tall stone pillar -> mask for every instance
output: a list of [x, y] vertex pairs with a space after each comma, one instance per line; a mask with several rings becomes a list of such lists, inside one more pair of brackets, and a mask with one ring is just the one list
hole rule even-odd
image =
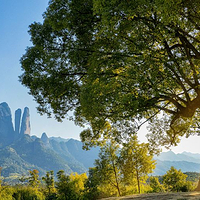
[[25, 107], [24, 110], [23, 117], [22, 115], [21, 129], [20, 134], [21, 136], [25, 134], [31, 135], [30, 134], [31, 129], [30, 126], [30, 117], [29, 108]]
[[15, 112], [15, 132], [16, 136], [19, 136], [20, 127], [21, 115], [21, 111], [22, 113], [21, 109], [17, 109]]

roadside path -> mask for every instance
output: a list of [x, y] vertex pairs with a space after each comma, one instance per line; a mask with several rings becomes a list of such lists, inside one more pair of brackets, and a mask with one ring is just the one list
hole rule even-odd
[[178, 193], [154, 193], [144, 194], [138, 195], [140, 194], [123, 197], [115, 197], [105, 198], [101, 200], [191, 200], [200, 200], [200, 192], [180, 192]]

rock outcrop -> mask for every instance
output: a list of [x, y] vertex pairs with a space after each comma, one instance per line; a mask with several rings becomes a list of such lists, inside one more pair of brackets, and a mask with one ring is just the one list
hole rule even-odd
[[25, 107], [24, 110], [24, 112], [21, 120], [21, 117], [22, 113], [21, 109], [17, 109], [15, 112], [15, 119], [14, 128], [13, 125], [11, 111], [7, 103], [4, 102], [0, 104], [0, 148], [4, 147], [10, 144], [14, 141], [19, 139], [20, 138], [25, 134], [31, 135], [30, 134], [30, 117], [29, 108]]
[[6, 104], [5, 102], [0, 104], [0, 148], [1, 148], [8, 145], [13, 142], [14, 138], [14, 130], [13, 126], [12, 121], [11, 111], [7, 103]]
[[20, 127], [21, 117], [21, 113], [22, 113], [21, 109], [17, 109], [15, 112], [15, 132], [16, 136], [18, 136], [20, 131]]
[[49, 139], [46, 133], [43, 133], [41, 137], [41, 139], [43, 143], [46, 147], [50, 147], [50, 144]]
[[31, 135], [30, 134], [30, 129], [31, 131], [30, 124], [30, 117], [29, 108], [27, 107], [24, 108], [24, 113], [23, 113], [21, 125], [20, 136], [24, 135], [25, 134]]

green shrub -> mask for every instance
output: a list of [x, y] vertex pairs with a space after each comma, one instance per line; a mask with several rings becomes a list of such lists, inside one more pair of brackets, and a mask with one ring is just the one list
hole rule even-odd
[[13, 200], [13, 197], [12, 197], [14, 190], [15, 189], [9, 186], [1, 186], [0, 191], [0, 200]]
[[186, 192], [193, 191], [195, 188], [194, 184], [190, 181], [186, 181], [182, 186], [180, 189], [181, 192]]
[[181, 171], [176, 169], [172, 166], [166, 173], [163, 177], [163, 183], [165, 187], [168, 191], [177, 192], [181, 191], [186, 189], [188, 187], [185, 187], [186, 181], [186, 179], [187, 175], [183, 174]]
[[152, 187], [152, 192], [158, 193], [159, 192], [163, 192], [164, 191], [163, 187], [160, 183], [158, 177], [153, 177], [153, 176], [149, 178], [149, 182], [151, 189]]
[[16, 188], [15, 192], [12, 194], [14, 195], [12, 195], [15, 200], [45, 200], [45, 195], [44, 197], [43, 193], [36, 189], [31, 187], [19, 187], [21, 188]]

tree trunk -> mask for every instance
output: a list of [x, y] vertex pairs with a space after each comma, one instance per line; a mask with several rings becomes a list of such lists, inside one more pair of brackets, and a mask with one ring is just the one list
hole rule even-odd
[[138, 190], [139, 195], [140, 193], [140, 183], [138, 171], [136, 168], [136, 174], [137, 180]]
[[119, 185], [117, 174], [114, 162], [112, 159], [112, 163], [115, 176], [116, 185], [118, 192], [119, 196], [121, 196]]
[[118, 182], [117, 183], [117, 188], [119, 196], [121, 196], [120, 190]]

